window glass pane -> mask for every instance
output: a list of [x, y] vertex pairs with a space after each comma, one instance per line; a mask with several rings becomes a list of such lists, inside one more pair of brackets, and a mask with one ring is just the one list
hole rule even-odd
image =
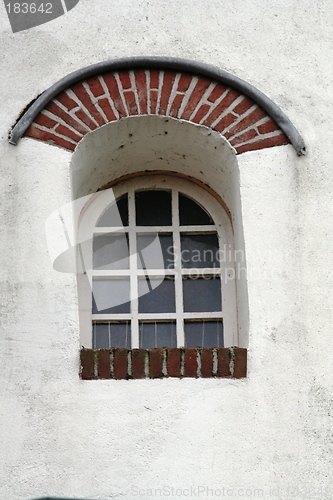
[[129, 278], [122, 278], [120, 279], [93, 279], [93, 314], [128, 313], [130, 312], [130, 283]]
[[102, 323], [98, 324], [93, 324], [93, 344], [92, 344], [94, 349], [101, 349], [105, 348], [108, 349], [110, 345], [109, 344], [109, 324], [107, 323]]
[[165, 225], [170, 226], [172, 225], [171, 209], [171, 194], [169, 191], [157, 190], [148, 190], [146, 191], [140, 191], [135, 193], [136, 219], [136, 225], [143, 226]]
[[220, 278], [210, 278], [207, 277], [203, 278], [183, 278], [183, 286], [184, 308], [184, 312], [200, 312], [221, 311], [221, 291]]
[[120, 323], [110, 322], [110, 347], [119, 348], [126, 348], [131, 349], [131, 327], [130, 322], [122, 322]]
[[213, 220], [207, 212], [200, 206], [194, 201], [186, 196], [179, 194], [179, 211], [180, 225], [209, 225], [214, 224]]
[[126, 194], [117, 200], [117, 201], [112, 203], [105, 211], [99, 219], [96, 225], [98, 227], [119, 227], [128, 226], [128, 195]]
[[95, 323], [93, 326], [93, 348], [96, 349], [106, 348], [108, 349], [112, 347], [119, 348], [131, 348], [131, 333], [130, 322], [119, 322]]
[[224, 347], [223, 336], [223, 324], [222, 320], [204, 320], [202, 321], [185, 321], [184, 325], [185, 335], [185, 347]]
[[139, 297], [139, 313], [152, 313], [175, 312], [175, 293], [174, 280], [167, 278], [153, 278], [148, 280], [144, 279], [139, 279], [138, 283]]
[[182, 268], [208, 268], [219, 267], [219, 257], [218, 253], [219, 247], [217, 234], [201, 234], [191, 235], [185, 233], [181, 235], [181, 246]]
[[129, 269], [129, 259], [128, 238], [128, 234], [123, 234], [113, 235], [108, 234], [102, 235], [94, 236], [93, 243], [93, 269], [105, 269], [110, 270], [125, 269]]
[[176, 339], [176, 326], [175, 322], [140, 322], [139, 326], [140, 342], [140, 347], [144, 349], [168, 347], [176, 347], [177, 344]]
[[137, 264], [139, 269], [174, 269], [173, 256], [173, 239], [171, 235], [159, 235], [155, 234], [139, 235], [137, 237]]

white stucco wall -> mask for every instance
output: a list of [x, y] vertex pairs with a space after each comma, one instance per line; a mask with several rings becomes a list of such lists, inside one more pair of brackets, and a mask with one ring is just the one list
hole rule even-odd
[[[169, 487], [170, 498], [198, 498], [198, 489], [187, 495], [187, 488], [202, 486], [221, 490], [220, 498], [298, 498], [329, 499], [333, 498], [332, 471], [332, 300], [331, 231], [333, 182], [331, 172], [332, 32], [333, 12], [330, 1], [241, 0], [204, 2], [200, 1], [82, 0], [69, 14], [42, 26], [12, 35], [4, 6], [0, 4], [1, 20], [0, 148], [2, 197], [0, 202], [1, 250], [0, 421], [0, 499], [19, 500], [48, 496], [98, 499], [139, 498], [138, 489]], [[248, 277], [250, 328], [248, 379], [240, 380], [206, 380], [80, 381], [78, 377], [79, 330], [74, 276], [53, 272], [47, 252], [44, 225], [49, 214], [71, 199], [69, 152], [25, 138], [15, 147], [7, 144], [8, 131], [23, 108], [41, 92], [67, 73], [101, 60], [136, 55], [160, 55], [181, 57], [218, 66], [252, 83], [282, 107], [304, 137], [309, 155], [298, 159], [291, 145], [238, 156]], [[200, 489], [201, 498], [209, 498], [209, 492]], [[180, 491], [171, 495], [171, 487]]]

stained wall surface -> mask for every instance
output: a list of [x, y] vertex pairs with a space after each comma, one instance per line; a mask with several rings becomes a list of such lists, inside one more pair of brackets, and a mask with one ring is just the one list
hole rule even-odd
[[[66, 15], [44, 25], [12, 34], [3, 3], [0, 7], [1, 82], [0, 86], [1, 250], [0, 421], [0, 499], [21, 500], [51, 496], [94, 499], [129, 498], [191, 498], [228, 497], [332, 499], [332, 478], [332, 297], [331, 234], [333, 180], [331, 175], [332, 81], [333, 12], [329, 0], [263, 2], [259, 0], [201, 1], [82, 0]], [[279, 105], [300, 131], [307, 145], [307, 156], [298, 158], [291, 145], [237, 155], [247, 267], [250, 328], [248, 378], [240, 380], [186, 379], [115, 381], [80, 381], [79, 376], [79, 323], [75, 276], [54, 271], [46, 247], [45, 220], [55, 210], [72, 199], [70, 176], [71, 152], [24, 137], [16, 147], [8, 143], [8, 132], [24, 107], [50, 85], [73, 70], [107, 59], [142, 55], [180, 57], [217, 66], [253, 84]]]

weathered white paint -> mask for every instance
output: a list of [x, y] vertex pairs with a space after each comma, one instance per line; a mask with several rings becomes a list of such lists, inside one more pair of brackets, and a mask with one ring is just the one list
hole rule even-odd
[[[100, 0], [83, 0], [66, 16], [25, 32], [12, 34], [1, 3], [1, 111], [0, 132], [2, 195], [0, 204], [2, 232], [0, 372], [1, 381], [0, 498], [11, 500], [48, 496], [110, 499], [119, 494], [126, 498], [138, 498], [135, 487], [149, 488], [202, 486], [233, 489], [233, 498], [239, 498], [238, 488], [245, 488], [265, 490], [261, 498], [297, 498], [289, 488], [298, 488], [310, 498], [331, 500], [332, 447], [332, 298], [331, 233], [333, 180], [331, 172], [332, 30], [333, 14], [330, 1], [243, 0], [202, 2], [190, 0], [161, 2]], [[68, 152], [25, 138], [15, 148], [7, 143], [8, 130], [27, 103], [68, 72], [105, 59], [136, 55], [162, 55], [183, 57], [223, 67], [255, 85], [281, 106], [304, 136], [309, 156], [298, 159], [290, 146], [238, 156], [243, 221], [249, 278], [250, 346], [249, 375], [246, 380], [170, 380], [81, 382], [78, 378], [79, 335], [75, 277], [52, 270], [46, 248], [44, 222], [50, 213], [72, 199], [69, 167], [71, 156]]]

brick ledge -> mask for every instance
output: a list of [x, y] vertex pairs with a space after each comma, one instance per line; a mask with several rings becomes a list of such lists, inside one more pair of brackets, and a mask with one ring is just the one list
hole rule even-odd
[[103, 349], [90, 349], [82, 348], [80, 356], [81, 361], [80, 376], [82, 380], [115, 379], [151, 379], [172, 377], [177, 378], [230, 378], [237, 379], [246, 377], [247, 369], [247, 349], [236, 347], [228, 348], [169, 348], [137, 349], [128, 350], [119, 348]]

